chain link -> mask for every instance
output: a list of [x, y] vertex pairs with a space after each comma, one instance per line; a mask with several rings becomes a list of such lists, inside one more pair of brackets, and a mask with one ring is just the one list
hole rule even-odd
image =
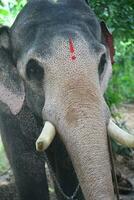
[[66, 195], [60, 185], [60, 183], [59, 183], [55, 174], [50, 163], [46, 154], [45, 152], [44, 156], [45, 154], [45, 159], [47, 163], [48, 167], [50, 171], [50, 173], [59, 191], [66, 200], [79, 200], [75, 198], [80, 187], [79, 182], [75, 190], [71, 196]]

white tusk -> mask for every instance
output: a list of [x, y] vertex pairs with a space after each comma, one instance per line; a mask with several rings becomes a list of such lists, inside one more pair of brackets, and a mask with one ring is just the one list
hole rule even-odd
[[55, 136], [56, 132], [55, 127], [50, 122], [46, 121], [42, 131], [36, 142], [36, 150], [41, 152], [42, 151], [46, 150], [52, 142]]
[[131, 148], [134, 147], [134, 135], [130, 134], [117, 126], [112, 120], [111, 118], [108, 125], [108, 133], [111, 137], [112, 138], [122, 145], [126, 146]]

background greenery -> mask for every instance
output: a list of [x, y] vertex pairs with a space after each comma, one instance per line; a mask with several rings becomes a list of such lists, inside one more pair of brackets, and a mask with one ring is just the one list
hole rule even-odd
[[111, 82], [110, 82], [108, 91], [106, 95], [109, 104], [118, 104], [122, 102], [126, 102], [134, 101], [134, 1], [132, 0], [90, 0], [90, 4], [91, 6], [94, 10], [99, 19], [105, 21], [105, 22], [111, 31], [113, 35], [114, 39], [116, 52], [115, 55], [115, 63], [113, 66], [113, 74]]
[[1, 141], [1, 137], [0, 140], [0, 176], [6, 171], [9, 169], [9, 164], [7, 158], [6, 158], [4, 149], [3, 145]]
[[[132, 0], [90, 0], [90, 4], [92, 8], [95, 12], [99, 19], [105, 21], [105, 22], [113, 34], [115, 43], [116, 54], [115, 55], [115, 63], [113, 66], [113, 75], [111, 80], [109, 86], [108, 90], [106, 94], [106, 98], [110, 106], [114, 104], [117, 105], [124, 102], [134, 102], [134, 1]], [[16, 16], [22, 8], [26, 3], [26, 0], [0, 0], [0, 25], [6, 25], [11, 26]], [[0, 173], [8, 169], [8, 163], [5, 157], [2, 144], [0, 142]]]

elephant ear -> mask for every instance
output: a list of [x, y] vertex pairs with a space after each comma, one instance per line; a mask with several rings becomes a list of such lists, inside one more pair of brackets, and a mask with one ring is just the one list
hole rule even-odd
[[13, 60], [11, 43], [10, 36], [10, 31], [8, 27], [1, 27], [0, 30], [0, 101], [8, 106], [13, 114], [15, 115], [19, 113], [23, 105], [23, 104], [25, 97], [24, 85], [21, 79], [20, 78], [16, 68]]
[[102, 42], [105, 46], [107, 50], [107, 64], [105, 69], [104, 72], [100, 78], [100, 82], [102, 91], [104, 93], [107, 87], [110, 76], [111, 78], [112, 69], [112, 65], [114, 62], [114, 56], [115, 52], [113, 39], [112, 35], [109, 31], [105, 23], [103, 22], [100, 23], [101, 28], [102, 38]]

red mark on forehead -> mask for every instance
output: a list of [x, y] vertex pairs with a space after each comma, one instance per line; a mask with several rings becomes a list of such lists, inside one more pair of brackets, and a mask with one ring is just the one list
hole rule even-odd
[[69, 44], [70, 52], [70, 56], [71, 60], [75, 60], [76, 58], [75, 54], [75, 50], [72, 38], [69, 38]]

